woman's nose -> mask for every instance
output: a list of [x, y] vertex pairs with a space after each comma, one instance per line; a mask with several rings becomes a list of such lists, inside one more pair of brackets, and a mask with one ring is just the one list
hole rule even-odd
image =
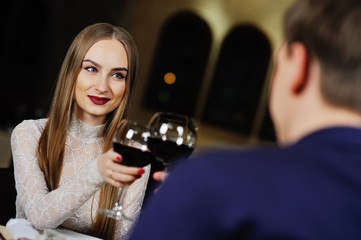
[[109, 88], [108, 83], [107, 77], [105, 76], [99, 76], [95, 85], [95, 90], [102, 93], [107, 92]]

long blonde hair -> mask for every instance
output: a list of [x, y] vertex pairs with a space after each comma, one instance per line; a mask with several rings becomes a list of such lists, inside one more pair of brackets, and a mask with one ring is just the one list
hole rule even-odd
[[[103, 134], [104, 140], [103, 153], [111, 148], [112, 140], [111, 138], [118, 122], [122, 119], [128, 116], [135, 83], [135, 78], [138, 61], [138, 52], [134, 41], [132, 37], [125, 29], [106, 23], [98, 23], [89, 26], [82, 30], [76, 37], [72, 43], [67, 53], [61, 68], [47, 122], [39, 140], [38, 153], [40, 167], [44, 174], [48, 189], [51, 191], [58, 187], [60, 176], [62, 170], [66, 137], [70, 122], [73, 109], [74, 97], [73, 97], [76, 79], [80, 70], [83, 59], [88, 50], [95, 42], [105, 39], [116, 39], [124, 45], [128, 55], [128, 73], [126, 79], [126, 90], [120, 105], [107, 116]], [[105, 239], [113, 239], [115, 228], [115, 221], [98, 214], [97, 214], [88, 234]], [[101, 188], [100, 193], [99, 208], [111, 208], [114, 204], [116, 200], [118, 189], [107, 184]]]

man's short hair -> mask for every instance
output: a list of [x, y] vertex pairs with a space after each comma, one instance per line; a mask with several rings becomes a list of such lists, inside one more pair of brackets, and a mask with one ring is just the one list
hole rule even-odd
[[361, 113], [361, 0], [298, 0], [288, 11], [285, 16], [284, 27], [286, 40], [289, 45], [295, 42], [300, 42], [304, 44], [312, 58], [316, 58], [319, 62], [321, 66], [322, 76], [321, 89], [325, 100], [332, 104], [350, 109]]

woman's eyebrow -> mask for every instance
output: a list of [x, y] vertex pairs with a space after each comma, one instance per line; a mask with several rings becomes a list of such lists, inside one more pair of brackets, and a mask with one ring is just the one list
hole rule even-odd
[[[89, 62], [96, 66], [96, 67], [101, 68], [101, 65], [92, 60], [88, 59], [84, 59], [86, 60], [83, 60], [83, 64], [85, 62]], [[128, 69], [125, 67], [119, 67], [117, 68], [113, 68], [112, 71], [124, 71], [128, 72]]]
[[118, 68], [113, 68], [112, 71], [123, 71], [128, 72], [128, 69], [124, 67], [120, 67]]
[[85, 62], [89, 62], [96, 66], [96, 67], [101, 68], [101, 65], [92, 60], [88, 59], [84, 59], [86, 60], [83, 60], [83, 64]]

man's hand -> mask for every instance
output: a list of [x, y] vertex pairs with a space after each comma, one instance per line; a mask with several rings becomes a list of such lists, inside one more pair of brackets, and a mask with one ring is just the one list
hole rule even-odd
[[153, 178], [158, 181], [164, 182], [166, 179], [168, 175], [168, 173], [164, 171], [158, 171], [153, 174]]

